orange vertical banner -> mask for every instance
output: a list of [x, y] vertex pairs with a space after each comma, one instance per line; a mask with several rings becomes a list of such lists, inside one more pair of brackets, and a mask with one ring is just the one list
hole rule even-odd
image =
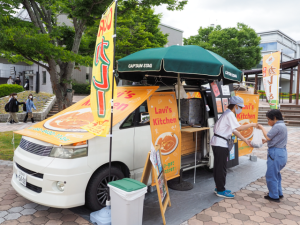
[[[91, 82], [91, 107], [94, 118], [94, 122], [82, 127], [84, 129], [98, 136], [105, 136], [109, 133], [111, 118], [111, 109], [112, 89], [113, 81], [113, 71], [114, 49], [114, 44], [113, 35], [115, 34], [114, 27], [114, 23], [116, 2], [114, 1], [103, 15], [100, 21], [96, 42], [93, 64], [93, 70], [92, 72], [93, 76]], [[116, 88], [113, 89], [116, 91]]]
[[[259, 101], [259, 95], [249, 94], [241, 94], [237, 92], [236, 91], [236, 96], [243, 98], [245, 107], [243, 109], [241, 113], [236, 115], [236, 117], [240, 125], [245, 125], [251, 123], [257, 123], [258, 121]], [[252, 153], [253, 148], [249, 146], [243, 141], [239, 140], [238, 143], [239, 156], [240, 156], [246, 155]], [[254, 128], [252, 127], [240, 132], [246, 139], [251, 140], [253, 140], [252, 139]]]
[[155, 93], [150, 97], [148, 99], [148, 106], [150, 117], [150, 123], [152, 138], [152, 142], [154, 146], [159, 145], [161, 150], [162, 158], [162, 162], [164, 170], [167, 180], [169, 180], [180, 176], [181, 156], [181, 134], [179, 122], [178, 117], [178, 112], [175, 92], [164, 92], [160, 93]]
[[268, 100], [271, 109], [278, 109], [279, 101], [279, 79], [280, 73], [279, 68], [280, 70], [280, 64], [281, 54], [280, 52], [277, 52], [269, 54], [263, 56], [263, 80], [266, 96]]

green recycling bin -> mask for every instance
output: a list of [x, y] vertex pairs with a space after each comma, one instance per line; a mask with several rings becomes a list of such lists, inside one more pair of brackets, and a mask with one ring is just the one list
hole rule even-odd
[[124, 178], [124, 179], [111, 182], [108, 185], [110, 189], [111, 203], [111, 221], [112, 225], [142, 225], [144, 198], [147, 191], [147, 186], [141, 182], [128, 178]]

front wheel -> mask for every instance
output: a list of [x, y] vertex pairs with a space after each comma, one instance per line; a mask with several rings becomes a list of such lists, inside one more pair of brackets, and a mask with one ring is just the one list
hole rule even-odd
[[[109, 183], [109, 167], [107, 166], [95, 172], [91, 178], [87, 187], [86, 192], [86, 206], [92, 210], [92, 211], [96, 211], [106, 206], [106, 201], [108, 197], [108, 188], [107, 184]], [[114, 181], [125, 178], [124, 177], [124, 175], [122, 171], [118, 168], [112, 165], [111, 170], [111, 177], [110, 181]]]

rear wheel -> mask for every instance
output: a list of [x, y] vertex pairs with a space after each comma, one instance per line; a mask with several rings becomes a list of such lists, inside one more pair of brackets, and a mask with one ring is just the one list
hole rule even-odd
[[109, 167], [107, 166], [95, 172], [91, 178], [89, 182], [88, 186], [86, 190], [86, 206], [92, 210], [92, 211], [96, 211], [106, 206], [106, 201], [108, 197], [108, 188], [107, 184], [111, 181], [119, 180], [124, 178], [124, 175], [122, 171], [118, 168], [114, 166], [111, 167], [111, 179], [109, 179]]

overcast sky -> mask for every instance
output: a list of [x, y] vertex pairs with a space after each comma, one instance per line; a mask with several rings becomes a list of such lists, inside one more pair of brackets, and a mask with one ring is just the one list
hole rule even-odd
[[183, 11], [168, 11], [165, 6], [156, 7], [154, 12], [163, 14], [162, 23], [175, 27], [184, 31], [183, 36], [188, 37], [196, 34], [200, 26], [205, 27], [209, 26], [210, 24], [221, 25], [222, 28], [229, 27], [236, 27], [237, 23], [240, 22], [244, 23], [252, 28], [257, 32], [275, 30], [279, 30], [281, 31], [296, 41], [300, 41], [300, 12], [300, 0], [189, 0]]

